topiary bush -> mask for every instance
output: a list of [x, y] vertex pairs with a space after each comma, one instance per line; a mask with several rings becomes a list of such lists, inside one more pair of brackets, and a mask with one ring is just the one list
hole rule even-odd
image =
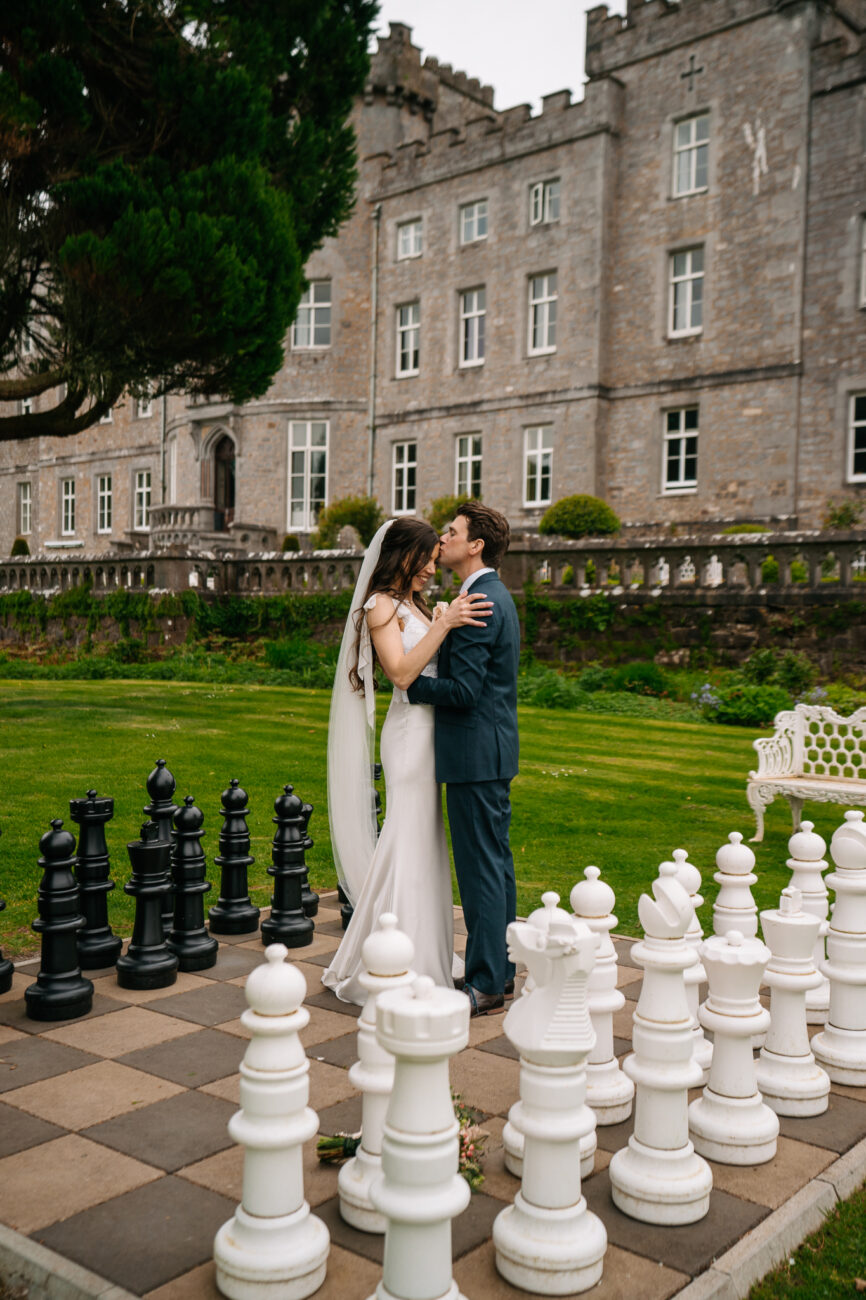
[[12, 544], [10, 555], [13, 558], [30, 555], [30, 549], [26, 538], [17, 535]]
[[623, 691], [634, 694], [661, 696], [667, 692], [667, 680], [660, 668], [652, 662], [635, 662], [618, 667], [612, 672], [609, 689], [616, 691]]
[[340, 530], [348, 525], [356, 529], [364, 546], [368, 545], [385, 518], [383, 510], [377, 501], [372, 497], [350, 495], [334, 502], [329, 506], [322, 510], [318, 518], [318, 528], [312, 539], [314, 549], [330, 549], [336, 546]]
[[284, 536], [281, 549], [283, 553], [299, 552], [301, 548], [299, 538], [294, 534], [288, 534]]
[[438, 534], [443, 532], [446, 526], [453, 518], [460, 506], [471, 499], [466, 493], [443, 495], [433, 500], [426, 512], [426, 517]]
[[560, 499], [546, 511], [539, 524], [539, 533], [552, 534], [570, 538], [610, 535], [617, 533], [621, 527], [619, 517], [602, 499], [586, 494], [578, 494]]

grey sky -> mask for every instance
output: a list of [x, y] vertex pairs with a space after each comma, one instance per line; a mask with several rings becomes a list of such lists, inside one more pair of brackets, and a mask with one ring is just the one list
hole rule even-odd
[[[379, 30], [387, 32], [390, 21], [403, 21], [413, 29], [413, 43], [422, 48], [422, 57], [429, 54], [495, 87], [495, 107], [502, 109], [527, 101], [537, 113], [542, 95], [569, 87], [575, 99], [582, 97], [585, 26], [585, 10], [594, 7], [595, 0], [382, 0], [378, 23]], [[607, 0], [610, 12], [625, 13], [625, 0]]]

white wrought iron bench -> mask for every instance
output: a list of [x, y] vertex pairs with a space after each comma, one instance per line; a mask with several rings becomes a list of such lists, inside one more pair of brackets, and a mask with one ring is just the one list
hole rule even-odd
[[799, 826], [804, 801], [833, 802], [848, 805], [866, 805], [866, 706], [844, 718], [828, 706], [797, 704], [794, 709], [781, 712], [774, 719], [775, 735], [753, 741], [758, 757], [758, 769], [749, 773], [746, 797], [756, 816], [757, 827], [753, 842], [762, 841], [764, 832], [764, 810], [778, 794], [786, 797], [790, 806], [795, 831]]

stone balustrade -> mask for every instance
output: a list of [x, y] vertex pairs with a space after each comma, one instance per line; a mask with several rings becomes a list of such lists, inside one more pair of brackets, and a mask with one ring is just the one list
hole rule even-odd
[[[859, 579], [866, 579], [866, 530], [841, 534], [792, 533], [728, 535], [667, 539], [586, 539], [575, 541], [537, 537], [516, 538], [502, 568], [502, 577], [512, 591], [520, 591], [528, 581], [551, 593], [585, 595], [594, 592], [696, 593], [707, 592], [863, 592]], [[68, 557], [38, 555], [0, 561], [0, 594], [20, 590], [51, 593], [88, 582], [96, 592], [125, 588], [181, 591], [190, 588], [227, 594], [260, 594], [338, 592], [354, 587], [363, 554], [349, 550], [288, 553], [272, 552], [228, 555], [224, 553], [177, 554], [155, 549], [133, 553]], [[159, 507], [160, 511], [178, 511], [177, 529], [185, 527], [182, 517], [199, 507]]]

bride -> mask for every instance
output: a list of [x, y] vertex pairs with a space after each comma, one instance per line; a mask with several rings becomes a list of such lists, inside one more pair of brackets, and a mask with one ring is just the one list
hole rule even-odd
[[[328, 803], [333, 853], [339, 881], [355, 912], [323, 981], [342, 1000], [363, 1005], [367, 995], [360, 983], [362, 945], [384, 912], [393, 912], [415, 945], [414, 970], [450, 987], [452, 979], [453, 921], [450, 866], [434, 760], [434, 707], [409, 704], [405, 689], [421, 674], [436, 676], [437, 650], [453, 627], [475, 625], [491, 606], [480, 593], [465, 594], [431, 613], [422, 592], [434, 575], [440, 540], [430, 524], [414, 517], [401, 517], [380, 527], [367, 550], [345, 628], [333, 687], [328, 740]], [[386, 817], [378, 842], [372, 774], [375, 746], [374, 665], [378, 662], [395, 687], [381, 736], [381, 755], [386, 781]]]

